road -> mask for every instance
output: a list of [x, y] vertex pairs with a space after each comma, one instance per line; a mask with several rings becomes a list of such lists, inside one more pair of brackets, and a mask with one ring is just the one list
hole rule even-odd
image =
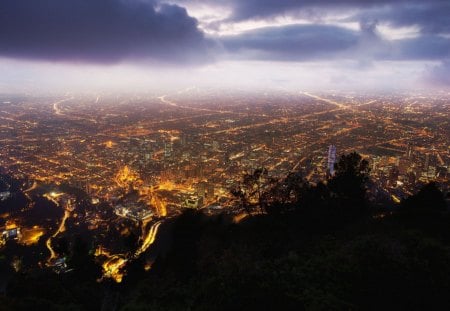
[[163, 221], [161, 220], [153, 224], [145, 238], [142, 244], [138, 249], [133, 256], [133, 258], [137, 258], [141, 254], [147, 250], [154, 242], [160, 225], [161, 225]]
[[58, 106], [62, 103], [66, 101], [74, 99], [74, 97], [70, 97], [72, 98], [67, 98], [56, 102], [52, 104], [53, 109], [55, 114], [60, 116], [64, 115], [63, 110]]
[[[69, 202], [65, 205], [64, 210], [64, 214], [60, 222], [59, 226], [57, 230], [53, 235], [48, 238], [46, 242], [46, 246], [50, 253], [50, 257], [47, 260], [47, 264], [50, 264], [53, 260], [57, 258], [57, 255], [53, 248], [51, 244], [52, 239], [59, 235], [61, 233], [65, 231], [65, 226], [66, 220], [70, 217], [71, 209], [70, 203]], [[54, 202], [56, 201], [57, 203], [56, 199]]]
[[[110, 278], [114, 279], [119, 284], [122, 280], [124, 275], [124, 271], [122, 269], [129, 261], [137, 258], [143, 253], [154, 243], [160, 226], [163, 222], [163, 220], [159, 220], [152, 225], [148, 231], [144, 236], [142, 245], [135, 251], [133, 255], [129, 256], [125, 254], [116, 254], [112, 255], [104, 262], [102, 266], [103, 270], [103, 277]], [[145, 227], [145, 224], [142, 225]]]

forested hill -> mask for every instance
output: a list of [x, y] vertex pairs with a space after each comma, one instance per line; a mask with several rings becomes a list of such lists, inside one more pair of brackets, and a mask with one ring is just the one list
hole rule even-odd
[[96, 282], [98, 271], [89, 255], [81, 247], [74, 262], [75, 272], [57, 275], [45, 270], [38, 273], [15, 274], [9, 282], [4, 295], [0, 297], [0, 307], [6, 310], [183, 310], [444, 310], [450, 309], [450, 219], [446, 197], [433, 182], [394, 208], [368, 202], [365, 192], [368, 181], [364, 161], [354, 154], [340, 160], [334, 178], [314, 186], [292, 177], [277, 189], [288, 190], [290, 200], [284, 200], [281, 191], [279, 197], [250, 203], [239, 189], [234, 192], [250, 215], [239, 222], [225, 214], [209, 216], [200, 211], [188, 210], [166, 226], [165, 230], [170, 231], [170, 249], [158, 257], [149, 271], [145, 273], [142, 263], [136, 261], [128, 270], [128, 274], [123, 283]]

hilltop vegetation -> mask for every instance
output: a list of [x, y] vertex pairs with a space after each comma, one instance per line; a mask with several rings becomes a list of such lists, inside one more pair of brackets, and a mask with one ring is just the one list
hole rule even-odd
[[336, 167], [336, 174], [328, 180], [313, 186], [297, 174], [291, 174], [284, 181], [273, 182], [268, 180], [264, 187], [260, 183], [264, 174], [263, 169], [244, 177], [244, 183], [233, 191], [245, 211], [252, 215], [237, 223], [227, 214], [208, 216], [200, 211], [188, 210], [164, 227], [170, 234], [170, 248], [158, 256], [150, 271], [144, 272], [144, 259], [135, 261], [128, 269], [128, 274], [123, 283], [97, 282], [99, 271], [88, 252], [88, 248], [80, 240], [73, 261], [75, 272], [71, 274], [56, 275], [46, 270], [13, 275], [0, 302], [3, 308], [14, 310], [44, 309], [49, 310], [310, 310], [372, 310], [389, 309], [412, 310], [441, 310], [450, 308], [450, 229], [450, 217], [444, 195], [433, 182], [394, 208], [367, 201], [366, 186], [369, 182], [367, 164], [358, 154], [342, 156]]

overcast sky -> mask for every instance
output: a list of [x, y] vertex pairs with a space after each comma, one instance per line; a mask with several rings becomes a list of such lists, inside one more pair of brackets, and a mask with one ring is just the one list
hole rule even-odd
[[84, 0], [0, 0], [0, 92], [102, 90], [141, 90], [171, 87], [176, 88], [199, 86], [254, 88], [277, 87], [295, 90], [308, 89], [389, 90], [416, 89], [450, 89], [450, 0], [366, 0]]

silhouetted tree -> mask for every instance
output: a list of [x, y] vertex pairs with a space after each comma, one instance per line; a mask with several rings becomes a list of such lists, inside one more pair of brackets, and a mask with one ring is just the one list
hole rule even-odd
[[241, 187], [242, 186], [236, 186], [230, 190], [230, 192], [235, 198], [239, 199], [241, 206], [241, 208], [245, 210], [249, 216], [251, 213], [251, 209], [250, 211], [248, 200], [246, 195], [244, 191]]
[[255, 169], [253, 173], [244, 175], [243, 183], [246, 189], [247, 194], [249, 195], [250, 199], [256, 199], [258, 203], [258, 207], [260, 208], [261, 212], [264, 212], [266, 203], [265, 200], [265, 196], [263, 196], [263, 188], [267, 179], [268, 173], [267, 169], [263, 168]]
[[339, 207], [354, 211], [361, 211], [365, 204], [366, 184], [368, 180], [370, 169], [367, 161], [363, 159], [358, 153], [354, 152], [353, 153], [342, 155], [339, 160], [335, 165], [335, 174], [328, 182], [328, 186]]
[[426, 185], [416, 194], [407, 198], [407, 199], [402, 202], [401, 206], [401, 210], [405, 211], [418, 212], [426, 212], [430, 213], [434, 212], [438, 212], [446, 210], [446, 204], [443, 193], [440, 190], [435, 182], [431, 182]]
[[269, 193], [271, 188], [276, 184], [276, 180], [269, 177], [267, 169], [263, 168], [259, 168], [250, 173], [245, 174], [241, 183], [230, 191], [232, 195], [239, 199], [241, 203], [241, 207], [244, 208], [249, 215], [251, 214], [251, 206], [255, 205], [259, 208], [261, 212], [265, 212], [268, 201], [270, 197]]
[[53, 242], [55, 246], [54, 247], [55, 250], [58, 254], [65, 255], [69, 254], [69, 240], [67, 239], [68, 238], [64, 236], [56, 239], [51, 240], [53, 245]]
[[137, 248], [139, 243], [139, 236], [132, 231], [128, 234], [128, 235], [123, 238], [123, 244], [127, 251], [133, 250]]
[[279, 212], [283, 210], [289, 210], [298, 205], [301, 197], [304, 197], [311, 187], [301, 172], [290, 172], [285, 178], [279, 181], [273, 183], [273, 184], [268, 191], [263, 194], [269, 197], [265, 200], [269, 203], [269, 212]]

